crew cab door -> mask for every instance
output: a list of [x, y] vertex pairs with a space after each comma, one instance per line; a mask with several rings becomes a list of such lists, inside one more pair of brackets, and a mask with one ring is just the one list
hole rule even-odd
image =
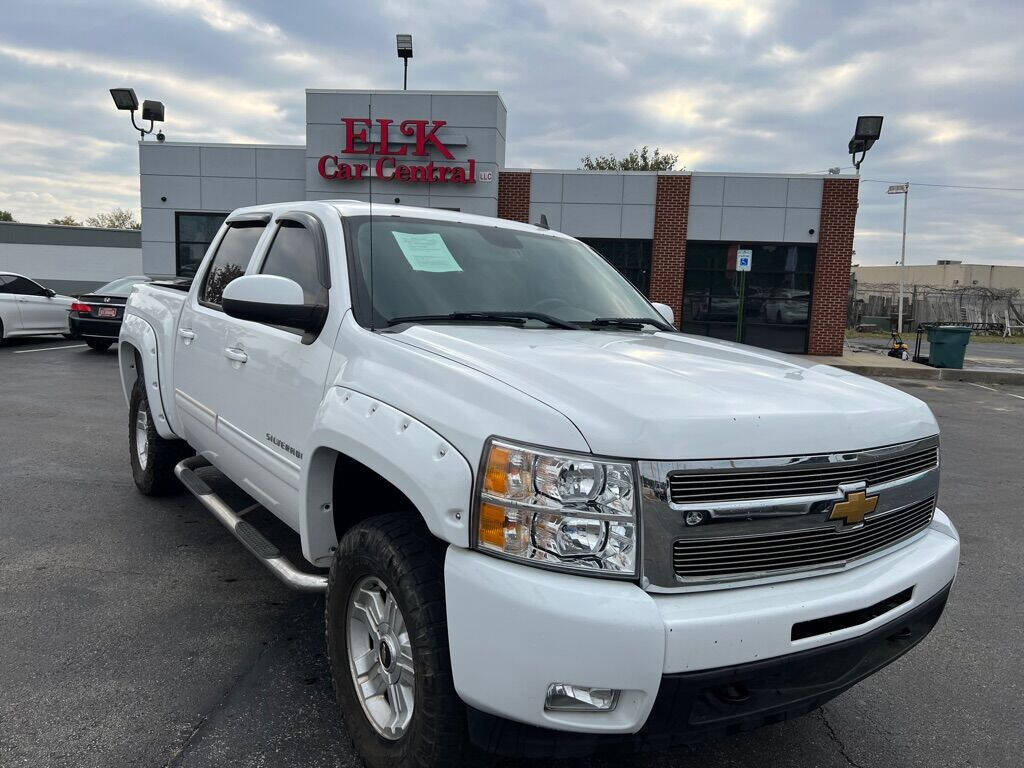
[[310, 213], [299, 211], [279, 214], [268, 233], [267, 246], [249, 269], [249, 273], [283, 276], [295, 281], [303, 290], [305, 304], [328, 307], [325, 325], [317, 334], [228, 317], [227, 347], [239, 358], [229, 375], [229, 387], [248, 402], [231, 423], [250, 447], [250, 457], [264, 470], [248, 478], [261, 502], [287, 523], [298, 528], [299, 480], [303, 463], [309, 460], [305, 446], [323, 395], [342, 312], [330, 308], [331, 279], [327, 241], [321, 221]]
[[199, 270], [179, 318], [173, 368], [174, 400], [187, 440], [237, 483], [245, 472], [245, 443], [236, 439], [231, 427], [240, 418], [238, 413], [247, 407], [249, 393], [239, 390], [235, 367], [238, 363], [229, 354], [228, 319], [221, 306], [222, 292], [228, 283], [245, 273], [270, 220], [270, 214], [229, 220], [224, 226]]

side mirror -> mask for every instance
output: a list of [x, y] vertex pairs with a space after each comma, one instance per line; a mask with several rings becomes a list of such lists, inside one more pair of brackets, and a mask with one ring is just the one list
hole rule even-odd
[[659, 313], [669, 324], [674, 326], [674, 313], [672, 308], [666, 304], [654, 302], [653, 306]]
[[52, 298], [56, 296], [56, 292], [53, 290], [45, 287], [44, 291], [44, 295], [48, 298]]
[[272, 275], [244, 275], [235, 279], [224, 288], [222, 299], [222, 308], [227, 315], [235, 318], [261, 323], [300, 329], [304, 331], [319, 331], [322, 327], [326, 316], [327, 306], [304, 304], [303, 290], [296, 282], [288, 278]]

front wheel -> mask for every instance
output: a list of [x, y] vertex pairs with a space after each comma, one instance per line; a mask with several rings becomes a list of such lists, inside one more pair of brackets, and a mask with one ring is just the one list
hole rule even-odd
[[106, 351], [111, 346], [113, 342], [108, 340], [102, 340], [86, 339], [86, 344], [92, 349], [98, 351]]
[[465, 707], [454, 690], [449, 654], [443, 579], [444, 544], [433, 538], [415, 511], [374, 517], [351, 528], [341, 540], [330, 572], [325, 614], [327, 644], [336, 695], [347, 728], [361, 756], [369, 768], [425, 768], [466, 763], [468, 745]]
[[188, 444], [180, 440], [168, 440], [160, 436], [155, 427], [142, 380], [137, 378], [131, 392], [129, 415], [129, 446], [131, 466], [134, 482], [141, 493], [152, 496], [165, 495], [178, 491], [181, 487], [174, 473], [174, 466], [192, 453]]

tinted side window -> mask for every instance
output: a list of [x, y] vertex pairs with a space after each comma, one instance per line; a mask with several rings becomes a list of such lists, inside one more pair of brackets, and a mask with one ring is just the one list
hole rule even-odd
[[203, 284], [199, 292], [199, 300], [205, 303], [217, 306], [221, 304], [223, 290], [230, 282], [244, 274], [257, 243], [265, 228], [263, 223], [250, 224], [246, 223], [230, 226], [221, 241], [205, 276]]
[[294, 280], [303, 290], [305, 304], [310, 305], [318, 303], [323, 289], [317, 272], [317, 252], [312, 234], [303, 226], [295, 222], [284, 220], [275, 236], [261, 270], [262, 274], [278, 275]]
[[22, 277], [9, 277], [10, 281], [3, 289], [5, 293], [34, 296], [39, 296], [44, 295], [44, 291], [41, 286], [26, 278]]
[[7, 284], [12, 278], [8, 276], [4, 275], [0, 275], [0, 294], [8, 293], [10, 292], [7, 288]]

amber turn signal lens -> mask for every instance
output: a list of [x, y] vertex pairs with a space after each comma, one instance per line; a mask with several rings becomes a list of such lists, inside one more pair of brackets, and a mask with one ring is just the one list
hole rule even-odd
[[500, 496], [506, 495], [508, 487], [508, 473], [510, 453], [509, 449], [498, 446], [492, 446], [489, 453], [485, 474], [484, 487], [485, 492]]
[[505, 535], [504, 531], [505, 521], [505, 513], [503, 508], [489, 503], [483, 503], [480, 508], [479, 531], [479, 543], [487, 544], [501, 550], [505, 548]]

